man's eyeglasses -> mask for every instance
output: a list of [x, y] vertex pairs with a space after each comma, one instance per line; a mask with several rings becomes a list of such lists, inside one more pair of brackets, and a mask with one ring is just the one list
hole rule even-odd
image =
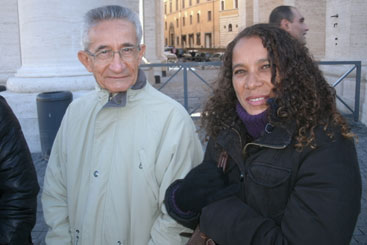
[[140, 46], [138, 45], [134, 46], [130, 46], [124, 47], [117, 51], [114, 51], [110, 49], [102, 49], [95, 53], [90, 52], [89, 50], [85, 50], [86, 53], [91, 56], [95, 58], [96, 61], [103, 62], [108, 62], [112, 61], [115, 54], [116, 53], [118, 53], [120, 57], [120, 59], [124, 60], [128, 60], [134, 57], [135, 57], [136, 54], [139, 49], [140, 51]]

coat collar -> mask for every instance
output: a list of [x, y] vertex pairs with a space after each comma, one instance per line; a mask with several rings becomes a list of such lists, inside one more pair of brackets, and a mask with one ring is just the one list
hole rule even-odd
[[[123, 91], [125, 92], [121, 92], [114, 94], [109, 94], [109, 98], [107, 102], [104, 106], [104, 108], [109, 107], [125, 107], [127, 102], [127, 91]], [[146, 84], [147, 83], [145, 74], [144, 73], [140, 68], [138, 71], [138, 75], [136, 83], [130, 88], [133, 90], [137, 90], [143, 88]]]
[[226, 127], [221, 131], [217, 137], [216, 142], [223, 147], [224, 150], [228, 152], [236, 161], [241, 161], [242, 156], [238, 156], [237, 152], [242, 152], [249, 145], [256, 145], [269, 148], [280, 149], [284, 148], [291, 144], [293, 136], [295, 129], [295, 125], [291, 125], [287, 127], [283, 127], [277, 126], [274, 127], [269, 124], [267, 124], [264, 134], [257, 139], [253, 141], [248, 134], [246, 129], [242, 122], [238, 120], [238, 121], [231, 126]]

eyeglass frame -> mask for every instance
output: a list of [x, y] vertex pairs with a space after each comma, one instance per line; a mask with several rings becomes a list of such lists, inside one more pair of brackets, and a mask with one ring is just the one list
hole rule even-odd
[[104, 50], [101, 50], [95, 53], [92, 53], [90, 50], [86, 49], [84, 50], [87, 54], [91, 56], [96, 60], [102, 62], [111, 62], [113, 59], [115, 55], [115, 53], [118, 53], [119, 55], [120, 60], [124, 60], [124, 56], [122, 53], [123, 50], [126, 49], [133, 48], [133, 51], [139, 51], [141, 50], [141, 46], [138, 44], [139, 45], [135, 45], [127, 46], [123, 47], [116, 51], [112, 50], [113, 49], [109, 49], [107, 50], [112, 52], [111, 55], [112, 56], [105, 59], [98, 58], [98, 55]]

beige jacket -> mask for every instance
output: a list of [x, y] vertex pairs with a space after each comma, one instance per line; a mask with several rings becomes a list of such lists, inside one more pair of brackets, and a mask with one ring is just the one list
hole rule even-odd
[[141, 245], [150, 244], [167, 245], [182, 244], [186, 241], [178, 234], [186, 229], [175, 222], [166, 212], [163, 201], [166, 188], [177, 178], [182, 178], [195, 165], [201, 162], [203, 156], [202, 147], [198, 139], [193, 122], [183, 107], [175, 101], [159, 92], [148, 83], [142, 89], [136, 90], [129, 89], [127, 93], [127, 103], [125, 107], [115, 107], [103, 108], [109, 98], [106, 90], [95, 91], [76, 100], [69, 106], [56, 137], [46, 171], [42, 201], [45, 220], [50, 229], [46, 238], [46, 244], [110, 245]]

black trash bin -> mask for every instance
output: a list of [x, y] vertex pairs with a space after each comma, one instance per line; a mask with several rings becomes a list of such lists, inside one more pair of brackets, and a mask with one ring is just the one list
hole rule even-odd
[[59, 128], [61, 123], [61, 121], [68, 106], [71, 102], [73, 98], [71, 91], [57, 91], [55, 92], [47, 92], [41, 93], [37, 95], [37, 108], [39, 128], [42, 155], [44, 159], [48, 160], [49, 158], [54, 139]]

